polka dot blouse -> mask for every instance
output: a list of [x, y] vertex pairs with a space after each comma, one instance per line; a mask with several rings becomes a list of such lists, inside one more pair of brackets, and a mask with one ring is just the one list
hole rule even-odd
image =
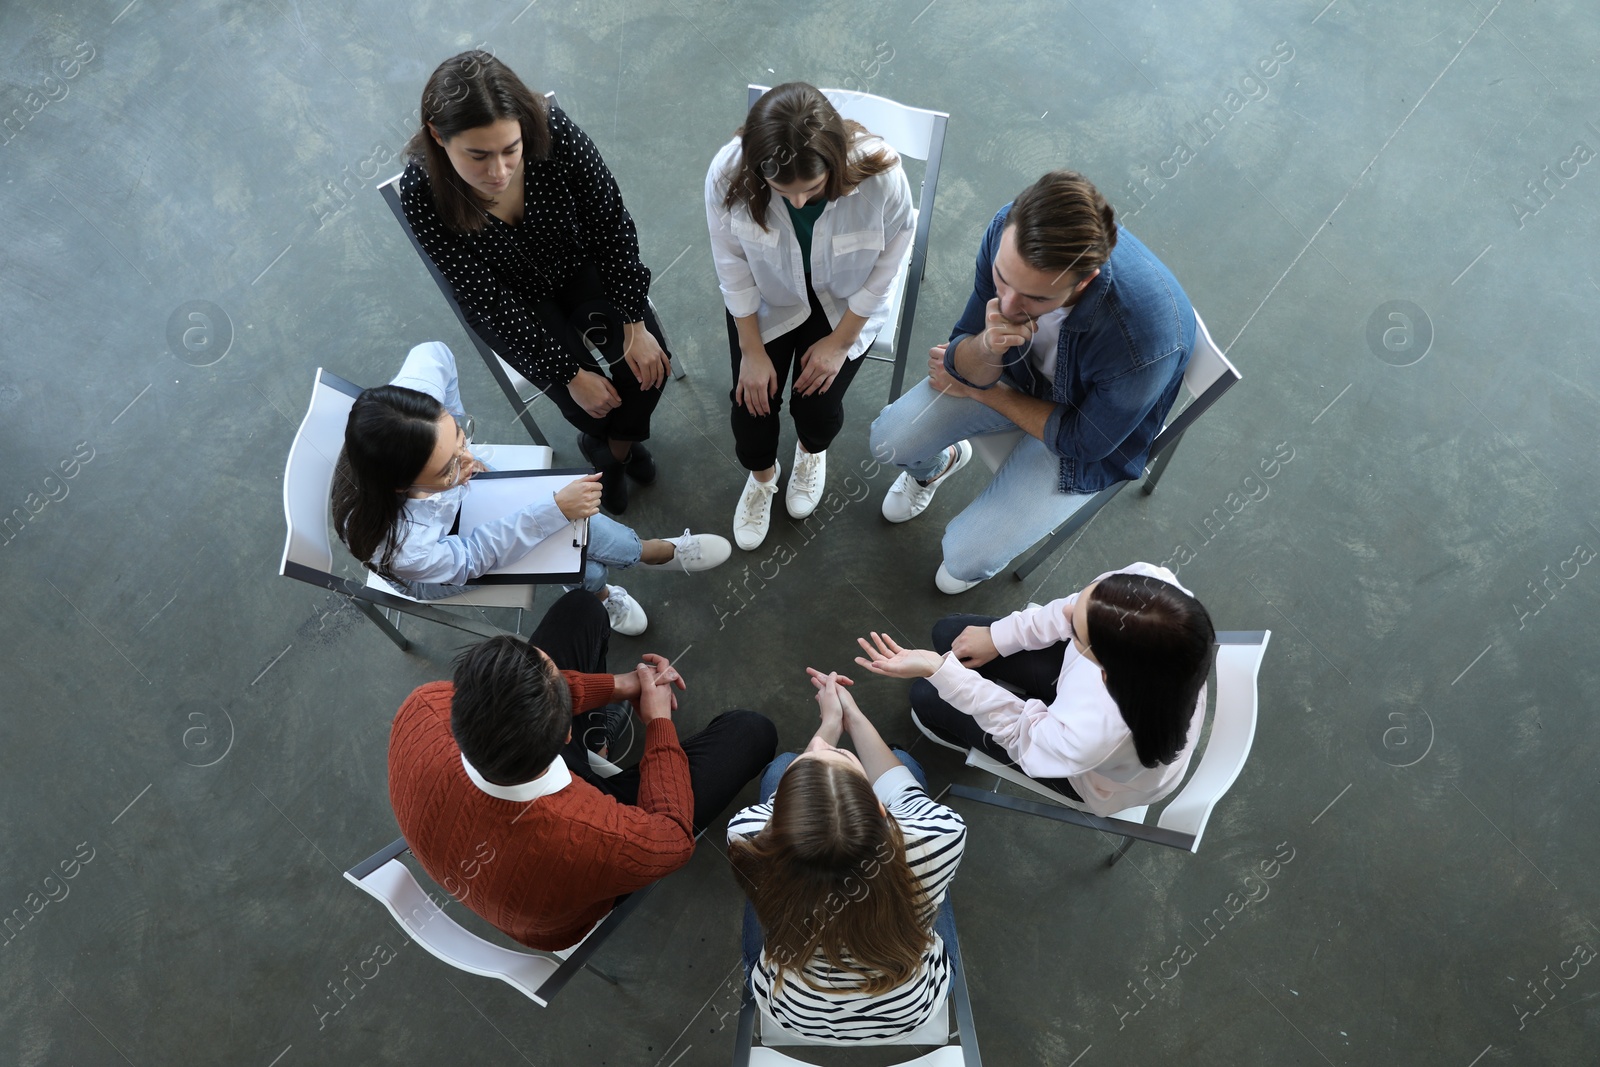
[[627, 323], [643, 319], [652, 272], [641, 263], [635, 224], [623, 203], [618, 186], [591, 140], [555, 105], [550, 106], [550, 152], [547, 160], [524, 159], [524, 220], [515, 227], [491, 215], [477, 233], [457, 233], [447, 228], [436, 209], [426, 173], [418, 161], [409, 163], [399, 183], [402, 206], [415, 235], [452, 288], [465, 314], [501, 356], [530, 381], [568, 383], [581, 365], [544, 326], [533, 310], [534, 303], [551, 298], [569, 283], [581, 263], [593, 262], [609, 297]]

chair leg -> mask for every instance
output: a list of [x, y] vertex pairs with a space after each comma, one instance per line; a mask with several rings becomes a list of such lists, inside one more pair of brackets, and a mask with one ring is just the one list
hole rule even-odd
[[1013, 572], [1016, 580], [1023, 581], [1047, 558], [1051, 555], [1074, 534], [1084, 527], [1105, 504], [1127, 483], [1118, 482], [1096, 494], [1051, 535], [1041, 547], [1030, 555], [1024, 564]]
[[410, 647], [409, 640], [402, 635], [399, 629], [384, 616], [377, 607], [367, 601], [355, 598], [351, 598], [357, 607], [402, 651], [408, 651]]
[[1183, 434], [1179, 434], [1161, 453], [1151, 464], [1147, 475], [1141, 490], [1142, 495], [1150, 495], [1155, 489], [1158, 482], [1170, 461], [1177, 447], [1181, 442]]
[[605, 972], [596, 967], [591, 963], [585, 962], [583, 966], [610, 984], [614, 985], [619, 985], [618, 980]]
[[1108, 858], [1107, 863], [1108, 867], [1114, 866], [1131, 848], [1136, 842], [1135, 838], [1128, 837], [1124, 839], [1122, 843], [1112, 855]]

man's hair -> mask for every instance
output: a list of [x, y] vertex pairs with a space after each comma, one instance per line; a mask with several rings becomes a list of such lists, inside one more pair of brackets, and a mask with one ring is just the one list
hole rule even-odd
[[1047, 173], [1015, 198], [1005, 224], [1013, 229], [1017, 252], [1029, 266], [1041, 271], [1084, 277], [1108, 262], [1118, 236], [1113, 208], [1087, 178], [1076, 172], [1063, 170]]
[[526, 640], [509, 636], [494, 637], [464, 651], [454, 661], [451, 727], [456, 743], [467, 760], [487, 780], [498, 785], [515, 785], [530, 781], [543, 772], [557, 757], [572, 725], [571, 691], [553, 663]]

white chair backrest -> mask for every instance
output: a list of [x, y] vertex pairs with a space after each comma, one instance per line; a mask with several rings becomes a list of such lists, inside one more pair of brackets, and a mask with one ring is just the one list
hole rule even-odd
[[[825, 88], [821, 90], [842, 117], [859, 123], [870, 132], [882, 138], [900, 155], [924, 161], [928, 160], [934, 149], [940, 120], [949, 118], [944, 113], [913, 107], [876, 95], [854, 91]], [[770, 86], [748, 85], [747, 90], [747, 109], [769, 90]]]
[[1195, 316], [1197, 329], [1193, 352], [1184, 374], [1184, 386], [1191, 396], [1197, 398], [1228, 373], [1239, 378], [1239, 373], [1215, 343], [1197, 310]]
[[548, 1003], [538, 995], [539, 988], [559, 969], [559, 959], [570, 953], [570, 949], [552, 956], [538, 955], [497, 946], [465, 930], [431, 900], [411, 872], [399, 859], [391, 859], [360, 880], [346, 871], [345, 878], [380, 901], [418, 944], [447, 964], [473, 974], [503, 980], [543, 1007]]
[[1251, 748], [1259, 714], [1258, 675], [1272, 631], [1240, 633], [1219, 633], [1215, 668], [1216, 688], [1210, 735], [1199, 764], [1190, 779], [1163, 810], [1156, 825], [1193, 836], [1190, 852], [1197, 851], [1212, 809], [1239, 776]]
[[335, 466], [342, 447], [350, 410], [361, 389], [319, 367], [309, 409], [296, 434], [289, 453], [283, 485], [283, 501], [288, 532], [279, 574], [286, 574], [291, 562], [321, 573], [331, 572], [333, 560], [329, 523], [330, 496]]

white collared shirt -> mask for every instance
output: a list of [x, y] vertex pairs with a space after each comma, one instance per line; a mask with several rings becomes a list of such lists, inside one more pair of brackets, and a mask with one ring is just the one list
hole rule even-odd
[[[827, 202], [812, 231], [810, 284], [831, 325], [837, 327], [846, 308], [868, 320], [847, 356], [858, 359], [885, 325], [892, 294], [908, 260], [916, 219], [907, 178], [892, 150], [881, 139], [867, 135], [851, 146], [852, 159], [883, 149], [896, 159], [895, 166], [862, 182], [843, 197]], [[763, 343], [799, 327], [810, 316], [806, 274], [793, 224], [779, 194], [772, 192], [763, 230], [743, 203], [724, 208], [729, 174], [741, 159], [741, 139], [736, 137], [720, 150], [709, 167], [705, 185], [706, 210], [714, 263], [726, 307], [736, 319], [757, 314]]]
[[528, 803], [556, 793], [567, 787], [572, 781], [571, 774], [563, 759], [558, 755], [541, 775], [528, 782], [512, 786], [503, 786], [487, 781], [462, 753], [461, 761], [466, 774], [476, 787], [490, 796], [513, 802]]

